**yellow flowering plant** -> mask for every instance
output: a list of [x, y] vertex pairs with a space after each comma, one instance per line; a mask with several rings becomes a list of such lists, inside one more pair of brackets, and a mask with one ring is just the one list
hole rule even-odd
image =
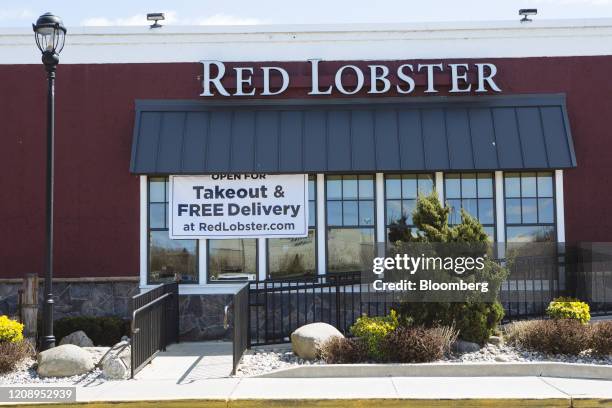
[[14, 320], [9, 319], [7, 315], [0, 315], [0, 343], [4, 342], [15, 343], [19, 342], [23, 340], [23, 324], [20, 323]]
[[359, 317], [350, 329], [351, 334], [364, 340], [367, 345], [369, 355], [378, 360], [382, 359], [384, 357], [380, 346], [382, 341], [388, 334], [396, 329], [399, 325], [397, 313], [395, 310], [391, 310], [390, 315], [379, 317], [369, 317], [366, 315]]
[[546, 312], [549, 317], [555, 319], [572, 319], [577, 320], [584, 324], [588, 323], [590, 320], [590, 309], [588, 304], [577, 299], [568, 297], [560, 297], [552, 300], [547, 308]]

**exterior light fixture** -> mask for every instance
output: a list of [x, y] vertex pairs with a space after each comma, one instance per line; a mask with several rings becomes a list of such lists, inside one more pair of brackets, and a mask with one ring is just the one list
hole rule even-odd
[[147, 16], [147, 20], [150, 21], [154, 21], [154, 23], [149, 27], [152, 28], [158, 28], [163, 26], [157, 22], [165, 20], [165, 16], [164, 13], [148, 13]]
[[519, 21], [522, 22], [529, 22], [533, 21], [527, 16], [537, 15], [538, 11], [537, 9], [519, 9], [519, 10], [518, 14], [524, 17]]
[[54, 113], [55, 109], [54, 98], [55, 75], [60, 53], [64, 46], [66, 30], [61, 19], [51, 13], [44, 13], [33, 25], [36, 44], [42, 54], [42, 61], [47, 72], [48, 85], [47, 100], [47, 151], [46, 174], [46, 239], [45, 274], [45, 298], [43, 308], [43, 336], [41, 342], [41, 349], [45, 350], [55, 347], [55, 338], [53, 332], [53, 294], [52, 290], [53, 268], [53, 197], [54, 175]]

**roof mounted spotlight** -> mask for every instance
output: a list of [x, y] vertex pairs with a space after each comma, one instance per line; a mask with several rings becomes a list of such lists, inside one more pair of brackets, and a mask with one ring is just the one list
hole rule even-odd
[[523, 22], [529, 22], [533, 21], [527, 16], [537, 15], [538, 11], [537, 9], [519, 9], [519, 10], [518, 14], [524, 17], [520, 20], [521, 24]]
[[158, 28], [163, 26], [157, 22], [165, 20], [165, 16], [164, 13], [148, 13], [147, 16], [147, 20], [150, 21], [154, 21], [153, 25], [152, 23], [150, 27], [151, 28]]

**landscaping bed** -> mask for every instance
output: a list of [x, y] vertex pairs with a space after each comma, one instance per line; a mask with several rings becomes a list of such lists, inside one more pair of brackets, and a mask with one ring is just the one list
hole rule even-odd
[[[433, 361], [431, 363], [493, 363], [501, 365], [507, 363], [548, 362], [576, 363], [583, 364], [608, 365], [612, 368], [612, 355], [604, 356], [592, 356], [586, 353], [582, 353], [574, 356], [561, 354], [553, 355], [532, 351], [522, 350], [514, 346], [487, 344], [478, 351], [465, 353], [453, 352], [439, 360]], [[320, 365], [328, 363], [320, 359], [314, 360], [305, 360], [295, 355], [291, 350], [291, 344], [284, 344], [279, 346], [254, 348], [246, 352], [239, 365], [236, 373], [236, 377], [243, 377], [258, 376], [282, 369], [306, 365]], [[377, 364], [374, 360], [363, 364]]]

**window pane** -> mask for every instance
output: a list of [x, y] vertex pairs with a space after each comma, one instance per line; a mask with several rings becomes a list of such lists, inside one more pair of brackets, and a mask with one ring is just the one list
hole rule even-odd
[[493, 176], [490, 174], [478, 174], [478, 198], [493, 198]]
[[198, 284], [197, 259], [197, 240], [170, 240], [168, 231], [149, 231], [149, 241], [150, 245], [149, 252], [149, 272], [148, 283], [154, 283], [171, 282], [176, 281], [187, 284]]
[[520, 178], [519, 173], [505, 173], [505, 197], [520, 197]]
[[479, 214], [478, 219], [483, 224], [495, 224], [494, 215], [494, 204], [493, 199], [478, 199], [478, 210]]
[[315, 181], [309, 179], [308, 184], [308, 199], [311, 200], [316, 200], [315, 185]]
[[417, 180], [416, 175], [402, 175], [402, 198], [417, 198]]
[[476, 218], [478, 218], [477, 205], [477, 200], [475, 199], [464, 199], [461, 201], [463, 209], [467, 212], [467, 213]]
[[328, 225], [338, 226], [342, 226], [342, 201], [332, 201], [327, 203], [327, 221]]
[[165, 178], [151, 178], [149, 184], [149, 198], [150, 202], [166, 202], [165, 194], [165, 190], [166, 186]]
[[343, 199], [355, 199], [358, 197], [357, 186], [357, 176], [344, 176], [342, 184], [343, 184]]
[[488, 236], [490, 242], [495, 242], [496, 240], [494, 227], [484, 227], [484, 229]]
[[518, 227], [507, 227], [507, 242], [511, 243], [524, 242], [554, 242], [555, 238], [555, 234], [554, 227], [550, 226], [522, 226]]
[[433, 179], [431, 175], [426, 175], [420, 174], [422, 175], [418, 175], [418, 189], [419, 194], [424, 195], [429, 195], [433, 190]]
[[374, 199], [374, 182], [372, 176], [366, 175], [364, 176], [359, 176], [359, 199]]
[[166, 204], [157, 204], [153, 203], [155, 204], [150, 204], [149, 209], [149, 228], [167, 228], [165, 221]]
[[460, 178], [459, 174], [447, 174], [445, 180], [445, 195], [446, 199], [459, 198], [461, 197], [460, 184]]
[[359, 201], [359, 225], [374, 225], [374, 205], [373, 201]]
[[536, 188], [536, 173], [523, 173], [521, 180], [521, 192], [523, 197], [537, 197]]
[[255, 280], [257, 272], [256, 239], [230, 239], [226, 240], [208, 240], [208, 253], [209, 257], [208, 266], [209, 281], [249, 280]]
[[538, 200], [538, 214], [540, 223], [554, 223], [554, 213], [553, 198], [543, 198]]
[[506, 199], [506, 209], [505, 207], [506, 215], [506, 223], [516, 223], [521, 224], [521, 199]]
[[532, 198], [528, 198], [526, 199], [522, 199], [522, 223], [537, 223], [537, 200]]
[[328, 176], [326, 188], [327, 188], [327, 199], [342, 199], [342, 184], [340, 176]]
[[461, 198], [476, 198], [476, 174], [472, 173], [463, 173], [461, 181]]
[[401, 216], [401, 200], [386, 200], [386, 205], [387, 225], [388, 225], [399, 220]]
[[538, 190], [538, 197], [553, 197], [553, 181], [551, 175], [544, 173], [539, 173], [537, 178]]
[[397, 199], [401, 198], [401, 181], [399, 176], [387, 176], [385, 183], [385, 192], [386, 198], [391, 199]]
[[402, 201], [402, 215], [406, 215], [406, 222], [409, 226], [413, 224], [413, 220], [412, 215], [415, 209], [416, 205], [416, 199], [407, 199]]
[[343, 206], [343, 226], [358, 226], [358, 206], [357, 201], [344, 201]]
[[315, 236], [315, 230], [310, 229], [307, 237], [301, 238], [268, 239], [268, 278], [284, 278], [310, 276], [316, 275]]
[[359, 229], [355, 228], [348, 229], [330, 228], [328, 231], [328, 240], [327, 244], [328, 252], [328, 271], [332, 273], [341, 272], [358, 272], [362, 270], [365, 262], [370, 262], [375, 251], [374, 246], [374, 228], [363, 228]]
[[309, 208], [309, 227], [312, 227], [316, 226], [316, 215], [315, 202], [311, 201], [310, 200], [308, 204]]
[[461, 216], [460, 212], [461, 206], [461, 200], [457, 199], [448, 199], [447, 203], [451, 210], [449, 214], [449, 223], [452, 224], [459, 224], [461, 221]]

